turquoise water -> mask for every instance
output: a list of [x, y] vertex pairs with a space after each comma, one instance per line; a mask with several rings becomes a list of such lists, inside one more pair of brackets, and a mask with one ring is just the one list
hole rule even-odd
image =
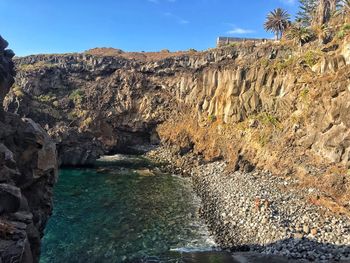
[[141, 158], [122, 158], [118, 157], [108, 159], [99, 163], [95, 169], [61, 169], [59, 181], [55, 188], [54, 209], [53, 214], [47, 226], [43, 240], [41, 263], [68, 262], [204, 262], [227, 262], [227, 255], [220, 253], [198, 253], [194, 251], [209, 251], [215, 246], [213, 239], [209, 237], [208, 231], [204, 223], [198, 217], [199, 202], [192, 192], [189, 181], [181, 178], [160, 173], [157, 168]]

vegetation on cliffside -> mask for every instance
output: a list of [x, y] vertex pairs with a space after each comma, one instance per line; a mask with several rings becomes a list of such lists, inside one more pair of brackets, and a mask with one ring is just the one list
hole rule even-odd
[[231, 169], [249, 169], [253, 167], [270, 170], [279, 175], [300, 177], [301, 186], [316, 186], [324, 192], [324, 197], [309, 197], [338, 211], [342, 207], [347, 207], [350, 200], [350, 183], [348, 171], [350, 167], [350, 123], [348, 115], [350, 98], [349, 81], [350, 48], [349, 43], [348, 7], [346, 1], [338, 7], [330, 0], [323, 0], [316, 6], [304, 0], [303, 22], [283, 23], [286, 29], [280, 41], [261, 43], [246, 42], [202, 52], [158, 53], [131, 53], [108, 49], [94, 49], [82, 54], [42, 55], [20, 58], [16, 61], [19, 72], [16, 84], [4, 102], [7, 109], [32, 118], [41, 123], [58, 143], [62, 164], [90, 164], [101, 154], [121, 151], [131, 145], [146, 142], [162, 142], [177, 145], [182, 154], [190, 151], [203, 156], [208, 161], [223, 159], [230, 163]]

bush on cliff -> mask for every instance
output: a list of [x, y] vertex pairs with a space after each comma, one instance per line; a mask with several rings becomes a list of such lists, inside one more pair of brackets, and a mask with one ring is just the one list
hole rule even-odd
[[71, 99], [74, 103], [77, 107], [78, 106], [82, 103], [83, 96], [83, 92], [81, 90], [77, 89], [78, 90], [75, 90], [70, 94], [69, 99]]
[[14, 87], [12, 89], [16, 97], [20, 97], [18, 98], [24, 97], [25, 94], [24, 93], [21, 87], [20, 87], [16, 85], [14, 85]]

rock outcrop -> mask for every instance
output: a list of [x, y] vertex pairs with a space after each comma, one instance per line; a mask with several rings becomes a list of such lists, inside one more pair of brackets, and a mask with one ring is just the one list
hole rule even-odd
[[[0, 111], [0, 262], [21, 262], [25, 263], [38, 262], [40, 253], [40, 242], [44, 228], [52, 210], [52, 189], [57, 177], [57, 167], [56, 146], [44, 130], [37, 124], [30, 119], [22, 118], [15, 114], [4, 111], [1, 106]], [[0, 37], [0, 101], [2, 102], [14, 81], [15, 70], [12, 60], [14, 53], [6, 49], [8, 45], [6, 41]]]
[[[157, 61], [128, 59], [121, 56], [95, 56], [88, 53], [80, 54], [56, 55], [40, 55], [15, 59], [18, 69], [17, 80], [11, 92], [6, 98], [5, 107], [8, 111], [31, 118], [40, 123], [57, 142], [61, 165], [89, 165], [99, 156], [104, 153], [128, 151], [128, 147], [137, 144], [148, 142], [155, 142], [159, 140], [155, 128], [181, 109], [186, 93], [196, 80], [196, 76], [212, 64], [218, 64], [233, 61], [237, 58], [246, 56], [254, 50], [254, 45], [241, 50], [235, 49], [219, 49], [211, 52], [183, 54], [177, 57], [171, 56]], [[266, 47], [255, 54], [258, 58], [270, 52], [273, 56], [276, 51], [272, 47]], [[196, 95], [194, 90], [191, 94], [194, 100]], [[284, 54], [287, 50], [280, 50], [279, 54]], [[188, 97], [186, 101], [192, 100]]]
[[125, 53], [113, 56], [105, 56], [100, 52], [96, 55], [90, 53], [58, 55], [41, 55], [18, 58], [16, 62], [19, 72], [15, 86], [5, 100], [5, 109], [32, 118], [41, 124], [57, 142], [61, 165], [90, 164], [101, 154], [126, 151], [128, 146], [161, 139], [163, 143], [177, 144], [182, 155], [192, 151], [210, 161], [224, 158], [230, 162], [233, 169], [251, 170], [258, 166], [278, 174], [299, 176], [307, 184], [317, 184], [331, 197], [336, 196], [345, 205], [349, 199], [350, 184], [347, 173], [350, 167], [349, 120], [348, 116], [350, 96], [348, 41], [333, 43], [323, 47], [305, 47], [303, 52], [288, 45], [269, 43], [256, 45], [249, 43], [201, 52], [192, 52], [156, 59], [131, 58]]
[[19, 70], [16, 84], [4, 104], [8, 111], [32, 118], [41, 124], [58, 143], [58, 150], [61, 165], [89, 165], [105, 152], [128, 152], [127, 146], [143, 143], [158, 139], [153, 132], [157, 124], [165, 120], [171, 108], [176, 108], [172, 104], [175, 100], [170, 93], [151, 81], [148, 77], [147, 69], [141, 69], [141, 64], [121, 58], [107, 57], [96, 57], [84, 54], [77, 55], [57, 56], [33, 56], [17, 60]]

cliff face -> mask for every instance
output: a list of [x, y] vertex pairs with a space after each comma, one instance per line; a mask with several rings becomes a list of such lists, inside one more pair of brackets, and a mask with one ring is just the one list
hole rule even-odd
[[251, 169], [256, 166], [287, 176], [300, 176], [305, 184], [317, 184], [331, 196], [337, 196], [337, 200], [346, 203], [349, 184], [347, 175], [350, 164], [349, 103], [350, 99], [349, 80], [349, 48], [346, 42], [318, 48], [299, 50], [280, 44], [245, 44], [197, 53], [188, 53], [155, 60], [133, 59], [121, 56], [97, 56], [89, 54], [47, 55], [25, 57], [15, 60], [19, 71], [15, 86], [6, 99], [5, 106], [8, 110], [30, 117], [45, 126], [50, 135], [58, 141], [61, 164], [88, 164], [102, 153], [126, 150], [127, 146], [146, 141], [157, 141], [158, 135], [163, 142], [178, 145], [181, 153], [192, 151], [203, 156], [208, 160], [224, 158], [230, 162], [235, 169]]
[[[40, 251], [40, 240], [45, 226], [52, 209], [52, 188], [56, 180], [57, 174], [57, 167], [56, 150], [55, 145], [44, 130], [30, 119], [25, 118], [21, 119], [18, 115], [6, 112], [5, 113], [1, 106], [0, 111], [0, 262], [38, 262]], [[12, 61], [14, 54], [11, 50], [6, 50], [8, 43], [0, 37], [0, 101], [2, 102], [5, 96], [14, 82], [14, 65]]]
[[37, 121], [48, 130], [49, 134], [59, 142], [58, 148], [61, 164], [66, 165], [84, 165], [92, 163], [97, 157], [104, 153], [119, 151], [127, 151], [126, 146], [143, 143], [150, 140], [157, 124], [164, 121], [174, 100], [169, 92], [163, 90], [161, 86], [155, 85], [142, 68], [140, 64], [120, 58], [102, 57], [96, 57], [88, 55], [73, 55], [71, 56], [56, 56], [30, 57], [17, 60], [19, 71], [16, 84], [5, 104], [7, 109], [23, 116], [27, 116]]
[[220, 61], [234, 60], [236, 57], [251, 53], [252, 46], [245, 50], [229, 49], [218, 50], [201, 54], [185, 54], [179, 57], [170, 57], [157, 61], [127, 59], [122, 57], [95, 56], [88, 54], [54, 55], [43, 55], [20, 58], [16, 60], [18, 71], [16, 84], [5, 100], [5, 107], [8, 111], [32, 118], [41, 124], [58, 143], [58, 148], [61, 164], [66, 165], [84, 165], [92, 163], [99, 155], [110, 152], [127, 151], [129, 146], [146, 142], [157, 142], [158, 138], [155, 129], [158, 124], [170, 118], [173, 111], [179, 112], [181, 100], [184, 90], [179, 91], [177, 86], [183, 74], [192, 74]]
[[[176, 78], [170, 80], [168, 84], [176, 93], [178, 100], [194, 108], [200, 122], [205, 125], [218, 119], [221, 121], [221, 130], [231, 124], [241, 123], [241, 138], [251, 140], [247, 134], [260, 126], [272, 126], [274, 132], [282, 136], [293, 136], [294, 146], [304, 147], [334, 163], [341, 163], [348, 167], [350, 166], [349, 129], [349, 118], [348, 114], [350, 94], [348, 87], [350, 83], [347, 74], [349, 70], [346, 60], [346, 56], [334, 52], [330, 54], [325, 53], [316, 55], [312, 66], [308, 65], [305, 56], [291, 52], [286, 54], [285, 58], [272, 60], [258, 59], [253, 53], [229, 63], [218, 63], [195, 73], [184, 73]], [[278, 136], [267, 134], [265, 140], [278, 139]], [[247, 120], [251, 124], [244, 125]]]

